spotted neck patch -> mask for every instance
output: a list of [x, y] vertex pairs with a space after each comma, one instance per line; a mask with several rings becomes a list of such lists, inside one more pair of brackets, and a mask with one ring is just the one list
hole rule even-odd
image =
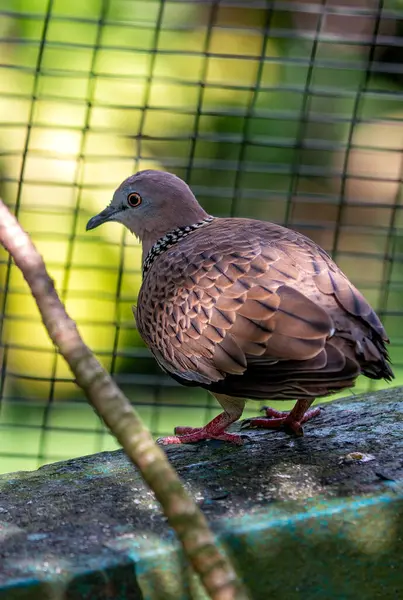
[[143, 278], [147, 274], [156, 258], [168, 249], [190, 234], [194, 231], [212, 222], [215, 217], [209, 216], [203, 220], [188, 226], [179, 227], [167, 233], [162, 237], [158, 239], [148, 252], [143, 264], [143, 270], [142, 268]]

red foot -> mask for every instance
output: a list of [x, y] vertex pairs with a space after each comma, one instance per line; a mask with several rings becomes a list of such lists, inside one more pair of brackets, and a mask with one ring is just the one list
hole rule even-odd
[[208, 425], [202, 428], [180, 427], [176, 427], [174, 431], [176, 435], [159, 438], [157, 442], [163, 445], [194, 443], [203, 440], [214, 439], [234, 443], [232, 444], [241, 445], [244, 443], [241, 435], [234, 433], [228, 433], [223, 430], [212, 432]]
[[167, 446], [170, 444], [191, 444], [194, 442], [199, 442], [202, 440], [221, 440], [225, 442], [230, 442], [239, 446], [242, 446], [243, 442], [242, 436], [238, 433], [226, 433], [225, 431], [214, 433], [208, 430], [207, 427], [175, 427], [175, 431], [176, 435], [172, 435], [162, 438], [158, 438], [158, 443]]
[[204, 427], [200, 428], [182, 427], [176, 427], [174, 431], [176, 435], [160, 438], [156, 441], [164, 445], [194, 443], [202, 440], [213, 439], [225, 441], [238, 445], [243, 445], [242, 435], [234, 433], [229, 433], [225, 431], [231, 424], [238, 420], [241, 413], [233, 411], [233, 413], [223, 412], [217, 416]]
[[241, 429], [248, 427], [257, 428], [274, 429], [283, 428], [293, 433], [298, 436], [302, 436], [304, 432], [303, 431], [302, 424], [315, 417], [320, 413], [320, 408], [318, 408], [306, 411], [298, 421], [293, 414], [293, 410], [289, 413], [278, 411], [269, 407], [262, 407], [262, 411], [266, 413], [266, 417], [260, 417], [248, 419], [243, 422]]
[[243, 442], [242, 436], [238, 433], [227, 433], [224, 431], [214, 433], [206, 428], [208, 427], [175, 427], [175, 431], [176, 435], [172, 435], [162, 438], [158, 438], [158, 443], [167, 446], [170, 444], [191, 444], [195, 442], [199, 442], [202, 440], [221, 440], [225, 442], [230, 442], [239, 446], [242, 446]]

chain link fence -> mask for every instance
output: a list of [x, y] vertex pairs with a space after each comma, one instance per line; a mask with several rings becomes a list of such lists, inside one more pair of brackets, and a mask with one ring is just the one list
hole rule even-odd
[[[379, 313], [392, 340], [391, 353], [398, 386], [403, 381], [403, 212], [402, 208], [403, 88], [403, 2], [395, 0], [248, 1], [174, 0], [4, 0], [0, 8], [0, 191], [40, 250], [71, 316], [76, 320], [85, 339], [132, 400], [155, 435], [169, 434], [176, 424], [201, 425], [220, 411], [204, 391], [181, 388], [158, 369], [135, 329], [131, 310], [141, 282], [141, 252], [137, 241], [117, 224], [109, 224], [91, 235], [84, 232], [87, 219], [105, 206], [120, 181], [141, 168], [167, 169], [186, 179], [207, 211], [219, 216], [245, 216], [279, 222], [310, 236], [330, 252]], [[64, 363], [51, 346], [24, 281], [5, 253], [0, 251], [0, 365], [0, 472], [34, 468], [44, 463], [117, 447], [85, 400]], [[351, 394], [386, 385], [360, 379]], [[249, 402], [245, 416], [255, 415], [260, 404]]]

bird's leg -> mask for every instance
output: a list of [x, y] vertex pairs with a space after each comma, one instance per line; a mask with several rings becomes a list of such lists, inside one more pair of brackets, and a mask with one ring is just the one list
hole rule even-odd
[[263, 407], [262, 410], [266, 413], [266, 417], [259, 417], [246, 420], [242, 423], [242, 428], [250, 427], [257, 428], [263, 428], [272, 429], [283, 428], [299, 436], [303, 435], [303, 431], [302, 424], [306, 422], [320, 413], [320, 408], [308, 410], [314, 399], [306, 399], [302, 400], [298, 400], [293, 408], [289, 413], [277, 411], [269, 407]]
[[176, 427], [174, 431], [175, 435], [157, 439], [162, 445], [193, 443], [201, 440], [212, 439], [222, 440], [240, 445], [244, 443], [241, 434], [226, 432], [227, 427], [238, 420], [241, 416], [243, 412], [245, 404], [245, 400], [220, 394], [213, 394], [225, 411], [220, 414], [203, 427], [199, 428], [183, 427]]

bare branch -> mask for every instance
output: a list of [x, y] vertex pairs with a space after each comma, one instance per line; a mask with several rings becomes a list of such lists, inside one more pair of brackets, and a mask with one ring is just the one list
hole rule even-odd
[[0, 242], [11, 255], [23, 274], [37, 303], [42, 319], [51, 339], [67, 362], [78, 383], [97, 412], [118, 440], [131, 460], [140, 470], [143, 477], [159, 501], [170, 524], [176, 532], [188, 558], [211, 598], [215, 600], [247, 600], [248, 596], [240, 582], [228, 558], [218, 550], [214, 537], [203, 514], [185, 490], [177, 474], [168, 461], [165, 454], [155, 442], [128, 400], [83, 341], [74, 322], [68, 315], [56, 292], [53, 282], [48, 274], [43, 260], [28, 236], [0, 199]]

